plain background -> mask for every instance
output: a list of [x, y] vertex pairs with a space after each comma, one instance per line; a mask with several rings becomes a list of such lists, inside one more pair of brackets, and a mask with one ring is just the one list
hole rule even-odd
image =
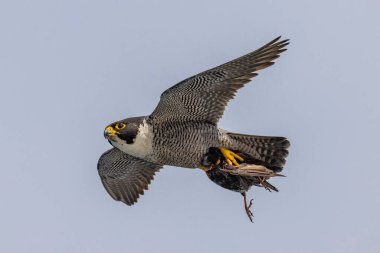
[[[18, 1], [0, 1], [0, 116], [1, 183], [0, 188], [0, 252], [307, 252], [380, 252], [380, 235], [379, 139], [380, 1], [251, 1], [147, 1], [54, 0]], [[241, 195], [217, 187], [201, 171], [169, 167], [159, 172], [146, 193], [133, 208], [113, 201], [102, 187], [96, 168], [98, 157], [110, 147], [103, 137], [103, 129], [109, 123], [123, 118], [149, 114], [154, 108], [162, 91], [187, 77], [252, 51], [280, 35], [291, 40], [291, 44], [273, 67], [260, 72], [259, 76], [239, 92], [226, 111], [219, 126], [231, 131], [254, 134], [287, 136], [292, 143], [285, 173], [288, 177], [270, 180], [281, 191], [273, 194], [257, 187], [249, 193], [254, 199], [255, 224], [251, 224], [245, 214]]]

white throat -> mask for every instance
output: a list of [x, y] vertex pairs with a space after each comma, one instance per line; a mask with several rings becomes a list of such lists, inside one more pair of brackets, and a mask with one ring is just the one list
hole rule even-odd
[[121, 141], [118, 137], [116, 142], [113, 142], [113, 145], [117, 148], [124, 152], [133, 156], [141, 158], [145, 158], [149, 156], [153, 153], [153, 148], [152, 144], [153, 136], [152, 127], [148, 125], [145, 119], [144, 119], [142, 124], [139, 126], [138, 133], [135, 139], [133, 144], [128, 144], [122, 140]]

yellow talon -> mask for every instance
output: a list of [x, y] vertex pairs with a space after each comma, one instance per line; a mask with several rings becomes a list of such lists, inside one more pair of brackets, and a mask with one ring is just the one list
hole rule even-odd
[[239, 166], [238, 162], [235, 160], [237, 159], [241, 162], [245, 161], [244, 160], [244, 159], [235, 153], [225, 148], [219, 148], [222, 154], [226, 160], [226, 162], [230, 165], [234, 164], [235, 166]]

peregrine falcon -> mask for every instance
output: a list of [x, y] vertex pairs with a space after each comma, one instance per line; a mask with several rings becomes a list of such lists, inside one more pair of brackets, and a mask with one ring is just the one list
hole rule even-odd
[[[148, 187], [155, 174], [165, 165], [189, 168], [199, 168], [205, 171], [211, 180], [226, 188], [240, 192], [244, 195], [251, 185], [260, 185], [260, 182], [250, 179], [248, 175], [242, 175], [246, 183], [240, 186], [236, 184], [236, 177], [232, 174], [232, 182], [221, 182], [220, 175], [229, 170], [224, 167], [240, 169], [242, 164], [248, 164], [260, 166], [274, 173], [280, 172], [285, 164], [285, 159], [288, 153], [289, 141], [283, 137], [269, 137], [234, 133], [218, 128], [217, 124], [230, 100], [234, 98], [236, 92], [257, 75], [257, 71], [273, 65], [275, 60], [285, 50], [288, 40], [282, 40], [278, 37], [260, 48], [246, 55], [186, 79], [173, 86], [162, 93], [158, 105], [150, 115], [124, 119], [108, 125], [104, 131], [104, 136], [113, 147], [101, 156], [98, 163], [98, 171], [105, 188], [112, 198], [132, 206]], [[215, 169], [216, 163], [209, 163], [213, 166], [206, 166], [208, 155], [213, 148], [221, 157], [226, 166]], [[237, 187], [242, 189], [233, 189]]]

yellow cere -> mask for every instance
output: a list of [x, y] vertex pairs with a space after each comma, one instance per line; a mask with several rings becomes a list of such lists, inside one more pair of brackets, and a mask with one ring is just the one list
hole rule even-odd
[[107, 132], [113, 135], [118, 134], [120, 133], [116, 131], [112, 126], [108, 126], [106, 129]]

